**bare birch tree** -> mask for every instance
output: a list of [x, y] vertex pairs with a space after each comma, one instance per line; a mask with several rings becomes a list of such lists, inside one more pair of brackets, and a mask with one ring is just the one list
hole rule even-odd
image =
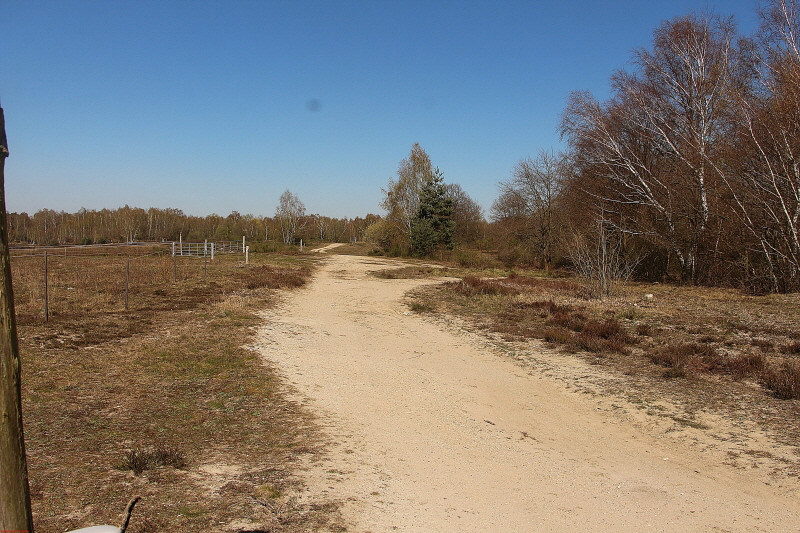
[[563, 157], [552, 152], [540, 151], [536, 159], [528, 158], [519, 161], [513, 170], [511, 179], [498, 185], [500, 196], [492, 207], [492, 217], [497, 221], [505, 221], [509, 230], [524, 246], [532, 248], [532, 252], [543, 268], [550, 270], [554, 257], [554, 247], [557, 239], [556, 232], [556, 200], [565, 182], [565, 161]]
[[276, 216], [279, 220], [283, 242], [287, 245], [293, 243], [296, 236], [303, 228], [303, 219], [305, 215], [305, 207], [298, 197], [292, 193], [288, 188], [281, 196], [276, 211]]
[[712, 203], [719, 198], [720, 179], [714, 168], [725, 146], [734, 105], [729, 91], [736, 85], [738, 51], [735, 45], [735, 27], [731, 20], [707, 15], [688, 15], [661, 24], [655, 31], [652, 51], [641, 49], [634, 54], [636, 73], [618, 72], [612, 78], [615, 98], [603, 106], [586, 93], [573, 93], [562, 121], [562, 130], [585, 165], [606, 182], [609, 194], [601, 200], [627, 208], [642, 208], [651, 212], [649, 217], [631, 217], [635, 225], [621, 226], [623, 230], [661, 240], [667, 245], [679, 262], [683, 278], [697, 283], [704, 267], [704, 254], [713, 254], [720, 209]]

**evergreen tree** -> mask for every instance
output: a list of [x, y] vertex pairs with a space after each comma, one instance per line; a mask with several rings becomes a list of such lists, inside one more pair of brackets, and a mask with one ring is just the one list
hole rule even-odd
[[422, 256], [429, 255], [436, 247], [443, 246], [452, 250], [454, 243], [453, 199], [447, 194], [447, 188], [440, 170], [436, 168], [423, 182], [419, 195], [419, 206], [416, 214], [411, 222], [411, 244], [414, 254]]

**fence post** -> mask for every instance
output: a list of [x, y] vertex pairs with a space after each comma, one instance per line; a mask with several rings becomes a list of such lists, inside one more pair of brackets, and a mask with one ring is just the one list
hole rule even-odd
[[174, 240], [172, 243], [172, 255], [175, 256], [176, 254], [176, 246]]
[[49, 321], [49, 301], [48, 270], [48, 254], [46, 250], [44, 252], [44, 307], [45, 321]]
[[8, 243], [6, 208], [4, 190], [4, 164], [8, 153], [3, 110], [0, 106], [0, 378], [0, 453], [0, 531], [33, 532], [33, 526], [24, 439], [21, 399], [20, 360], [14, 308], [10, 261]]
[[177, 282], [177, 255], [173, 255], [173, 282]]
[[211, 259], [213, 262], [214, 258], [215, 248], [215, 243], [212, 242], [211, 245]]
[[125, 311], [129, 311], [129, 291], [130, 269], [130, 259], [126, 259], [126, 266], [125, 289]]
[[246, 246], [245, 249], [245, 265], [248, 265], [249, 263], [249, 246]]

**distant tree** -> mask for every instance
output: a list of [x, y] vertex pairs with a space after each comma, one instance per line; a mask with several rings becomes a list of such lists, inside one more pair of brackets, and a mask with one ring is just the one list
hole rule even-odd
[[291, 244], [300, 230], [302, 230], [304, 225], [303, 220], [305, 216], [305, 207], [298, 197], [292, 193], [287, 189], [281, 196], [276, 211], [276, 217], [280, 223], [281, 232], [284, 244]]
[[492, 206], [492, 216], [495, 221], [500, 222], [514, 239], [533, 256], [534, 260], [548, 271], [554, 262], [554, 250], [558, 237], [558, 232], [556, 201], [564, 185], [566, 178], [566, 162], [564, 156], [541, 150], [536, 159], [528, 158], [519, 161], [513, 170], [511, 180], [499, 184], [500, 196]]
[[486, 223], [484, 218], [483, 211], [479, 204], [470, 197], [462, 188], [458, 183], [450, 183], [446, 185], [446, 196], [452, 200], [452, 217], [455, 227], [454, 241], [459, 244], [471, 243], [481, 238], [483, 229]]
[[390, 235], [392, 244], [389, 246], [408, 249], [410, 245], [412, 219], [416, 216], [419, 208], [420, 192], [423, 183], [430, 180], [433, 174], [433, 169], [429, 155], [416, 142], [412, 147], [408, 158], [401, 160], [397, 173], [397, 180], [390, 179], [387, 188], [383, 192], [385, 196], [380, 205], [387, 211], [384, 225], [384, 236]]
[[417, 212], [411, 221], [411, 248], [414, 253], [421, 256], [429, 255], [435, 248], [442, 246], [452, 250], [454, 243], [453, 199], [448, 196], [442, 173], [437, 167], [430, 175], [425, 177], [419, 193], [419, 200]]

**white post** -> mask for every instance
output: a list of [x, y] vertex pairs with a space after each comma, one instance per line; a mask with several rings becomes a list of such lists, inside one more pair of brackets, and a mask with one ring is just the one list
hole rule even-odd
[[243, 236], [242, 239], [242, 248], [244, 252], [246, 245], [245, 240], [245, 236]]
[[214, 259], [215, 245], [216, 244], [212, 242], [211, 245], [211, 258], [212, 262]]
[[248, 265], [249, 263], [249, 246], [246, 246], [245, 249], [245, 264]]
[[208, 242], [206, 238], [204, 241], [204, 251], [203, 256], [206, 257], [207, 255], [208, 246]]
[[176, 246], [174, 240], [172, 243], [172, 256], [175, 256], [176, 252]]
[[300, 243], [300, 252], [304, 251], [303, 250], [303, 241], [301, 238]]
[[182, 232], [179, 233], [180, 250], [180, 254], [181, 256], [183, 255], [182, 240]]

